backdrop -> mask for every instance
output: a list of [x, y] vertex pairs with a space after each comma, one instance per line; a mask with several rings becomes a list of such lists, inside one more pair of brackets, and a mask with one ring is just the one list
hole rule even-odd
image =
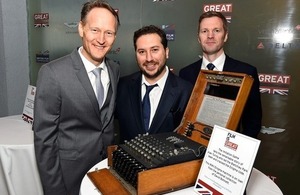
[[[210, 0], [131, 0], [124, 1], [115, 0], [108, 1], [119, 13], [121, 24], [116, 41], [109, 57], [121, 64], [121, 75], [127, 75], [137, 70], [132, 39], [134, 31], [145, 25], [153, 24], [161, 27], [167, 32], [169, 40], [170, 56], [167, 64], [177, 74], [179, 69], [197, 60], [201, 54], [197, 39], [198, 16], [205, 11], [214, 10], [223, 12], [229, 22], [229, 39], [225, 48], [227, 54], [234, 58], [247, 62], [257, 67], [260, 75], [262, 104], [263, 104], [263, 126], [259, 138], [262, 142], [254, 166], [266, 174], [280, 187], [284, 194], [300, 194], [296, 179], [300, 172], [299, 150], [300, 146], [298, 124], [299, 117], [298, 113], [300, 100], [298, 91], [300, 82], [299, 77], [300, 68], [297, 64], [300, 45], [300, 1], [294, 0], [256, 0], [246, 1], [234, 0], [230, 1]], [[81, 41], [78, 35], [77, 27], [80, 16], [80, 9], [85, 0], [27, 0], [28, 7], [30, 62], [30, 74], [31, 84], [35, 85], [38, 70], [42, 64], [71, 52], [76, 47], [81, 46]]]

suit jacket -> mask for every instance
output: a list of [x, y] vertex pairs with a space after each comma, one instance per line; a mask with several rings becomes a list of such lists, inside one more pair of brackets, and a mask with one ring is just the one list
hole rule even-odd
[[88, 170], [99, 161], [106, 157], [106, 150], [107, 146], [112, 144], [114, 135], [113, 124], [113, 114], [115, 106], [116, 93], [119, 76], [119, 66], [106, 58], [106, 63], [110, 79], [109, 96], [102, 111], [100, 112], [96, 97], [84, 66], [76, 48], [72, 53], [59, 59], [53, 61], [41, 67], [38, 76], [34, 110], [34, 139], [36, 159], [45, 195], [52, 194], [54, 195], [79, 194], [79, 190], [82, 179]]
[[[249, 96], [244, 109], [243, 113], [241, 117], [240, 124], [237, 130], [241, 132], [246, 135], [256, 138], [261, 129], [262, 112], [261, 101], [260, 93], [259, 88], [260, 83], [259, 82], [257, 70], [255, 67], [243, 62], [233, 59], [226, 55], [225, 63], [224, 64], [223, 71], [231, 72], [244, 73], [252, 76], [254, 80]], [[180, 70], [179, 75], [182, 78], [194, 84], [195, 84], [197, 78], [201, 68], [202, 63], [202, 59], [201, 59], [189, 65]]]
[[[143, 118], [142, 117], [141, 91], [142, 79], [142, 75], [139, 71], [135, 73], [121, 78], [118, 87], [118, 95], [117, 100], [116, 115], [118, 119], [119, 123], [120, 131], [120, 137], [122, 143], [125, 140], [129, 140], [133, 138], [139, 134], [145, 134]], [[180, 123], [186, 107], [189, 100], [190, 95], [192, 91], [192, 85], [177, 76], [170, 71], [167, 80], [157, 109], [151, 124], [148, 132], [151, 134], [157, 133], [170, 132], [174, 130]]]

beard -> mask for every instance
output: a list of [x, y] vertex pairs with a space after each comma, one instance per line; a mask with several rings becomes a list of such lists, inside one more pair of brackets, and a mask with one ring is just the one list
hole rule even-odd
[[141, 69], [141, 73], [147, 78], [151, 79], [155, 79], [156, 77], [160, 76], [163, 71], [165, 70], [166, 64], [163, 64], [165, 65], [159, 67], [157, 71], [153, 74], [151, 74], [147, 73], [144, 69]]

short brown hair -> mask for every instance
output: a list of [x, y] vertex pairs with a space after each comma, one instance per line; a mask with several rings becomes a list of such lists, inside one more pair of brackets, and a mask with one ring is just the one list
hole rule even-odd
[[198, 34], [200, 30], [200, 24], [203, 19], [207, 18], [216, 17], [220, 18], [223, 22], [223, 27], [226, 34], [228, 31], [228, 24], [227, 20], [224, 15], [220, 12], [212, 11], [207, 11], [209, 12], [205, 12], [199, 17], [198, 24]]
[[134, 41], [134, 47], [136, 51], [137, 47], [136, 43], [138, 38], [144, 35], [151, 34], [157, 34], [161, 38], [161, 42], [165, 50], [168, 46], [168, 41], [165, 32], [160, 28], [154, 25], [148, 25], [150, 26], [145, 26], [139, 29], [134, 32], [133, 43]]

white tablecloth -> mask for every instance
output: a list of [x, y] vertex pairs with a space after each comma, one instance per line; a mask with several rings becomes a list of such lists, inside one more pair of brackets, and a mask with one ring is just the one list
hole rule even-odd
[[[248, 184], [246, 190], [246, 195], [283, 195], [283, 194], [277, 185], [268, 177], [257, 169], [253, 168]], [[101, 194], [98, 190], [89, 179], [86, 174], [81, 184], [80, 195], [97, 195]], [[168, 195], [178, 195], [197, 194], [193, 189], [193, 187], [189, 187], [184, 189], [168, 193]], [[107, 159], [105, 159], [90, 169], [90, 171], [94, 171], [98, 169], [106, 168], [107, 166]]]
[[33, 141], [33, 133], [31, 129], [31, 125], [22, 120], [21, 114], [16, 116], [13, 116], [0, 118], [0, 195], [42, 195], [43, 193], [42, 189], [39, 175], [36, 164], [35, 157]]

